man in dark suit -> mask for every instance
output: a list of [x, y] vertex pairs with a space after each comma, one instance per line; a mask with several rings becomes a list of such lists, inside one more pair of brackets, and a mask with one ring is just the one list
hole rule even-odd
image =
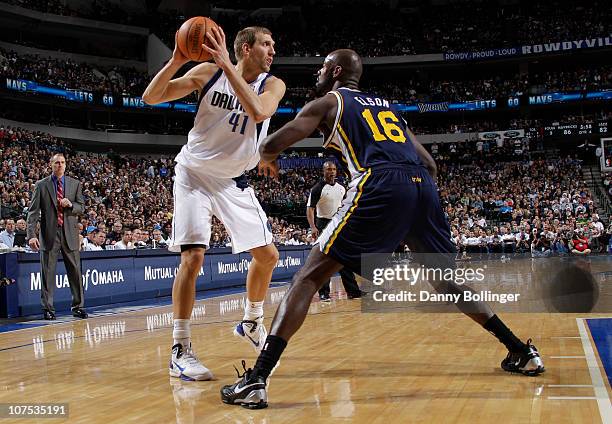
[[[79, 318], [87, 318], [87, 312], [83, 309], [84, 301], [80, 264], [78, 220], [78, 215], [84, 212], [84, 201], [81, 182], [65, 175], [66, 161], [63, 153], [55, 153], [51, 159], [52, 174], [36, 183], [34, 192], [27, 216], [27, 235], [30, 247], [34, 250], [40, 250], [42, 271], [41, 302], [45, 320], [55, 320], [53, 301], [53, 293], [55, 285], [55, 273], [58, 256], [61, 251], [66, 269], [72, 294], [72, 315]], [[36, 236], [36, 226], [40, 218], [40, 240]]]

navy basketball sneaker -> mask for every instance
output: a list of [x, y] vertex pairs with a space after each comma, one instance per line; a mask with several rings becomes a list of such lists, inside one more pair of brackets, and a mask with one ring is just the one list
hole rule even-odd
[[502, 361], [501, 366], [504, 371], [515, 373], [521, 373], [528, 376], [536, 376], [544, 372], [545, 370], [542, 360], [536, 347], [531, 343], [531, 339], [529, 339], [524, 349], [518, 352], [509, 352], [506, 358]]
[[266, 383], [265, 379], [261, 376], [256, 376], [252, 369], [246, 369], [246, 363], [243, 359], [242, 364], [244, 372], [241, 376], [239, 371], [235, 368], [238, 375], [238, 379], [235, 384], [223, 386], [221, 390], [221, 398], [223, 403], [234, 405], [239, 405], [245, 408], [252, 409], [262, 409], [268, 406], [267, 400]]

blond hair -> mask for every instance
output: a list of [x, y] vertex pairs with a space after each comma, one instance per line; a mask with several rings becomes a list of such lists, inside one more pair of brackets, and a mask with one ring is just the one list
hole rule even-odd
[[249, 47], [253, 46], [256, 40], [256, 35], [260, 33], [263, 34], [272, 35], [271, 31], [265, 27], [257, 26], [250, 26], [252, 27], [247, 27], [239, 31], [234, 41], [234, 52], [237, 60], [242, 59], [242, 46], [246, 43]]

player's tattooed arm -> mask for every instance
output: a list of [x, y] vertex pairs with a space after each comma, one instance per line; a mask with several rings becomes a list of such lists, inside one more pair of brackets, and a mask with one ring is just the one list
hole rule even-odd
[[266, 162], [271, 162], [275, 160], [281, 152], [301, 140], [309, 136], [318, 128], [324, 132], [329, 132], [329, 128], [333, 127], [333, 121], [336, 115], [337, 101], [335, 96], [327, 95], [308, 103], [293, 120], [286, 124], [280, 129], [266, 138], [260, 146], [259, 150], [262, 160]]

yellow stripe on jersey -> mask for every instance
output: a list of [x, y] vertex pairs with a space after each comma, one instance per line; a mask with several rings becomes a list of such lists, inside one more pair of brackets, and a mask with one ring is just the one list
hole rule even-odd
[[337, 98], [338, 104], [338, 108], [335, 119], [334, 126], [331, 133], [325, 142], [324, 141], [323, 147], [325, 148], [331, 143], [336, 131], [336, 125], [341, 121], [344, 107], [343, 97], [339, 92], [335, 91], [328, 92], [332, 94]]
[[365, 183], [371, 174], [371, 169], [368, 169], [362, 180], [357, 187], [357, 193], [350, 208], [339, 224], [337, 228], [333, 231], [332, 235], [324, 248], [323, 253], [328, 254], [330, 249], [331, 248], [339, 233], [346, 224], [346, 223], [356, 208], [363, 191], [363, 187]]
[[356, 169], [361, 172], [364, 172], [366, 169], [362, 167], [359, 163], [354, 150], [350, 141], [347, 135], [342, 128], [340, 124], [339, 122], [337, 126], [338, 132], [345, 143], [347, 147], [347, 149], [350, 154], [353, 163]]
[[342, 116], [343, 115], [344, 103], [342, 95], [338, 92], [335, 93], [340, 100], [340, 112], [338, 118], [337, 123], [341, 122]]

